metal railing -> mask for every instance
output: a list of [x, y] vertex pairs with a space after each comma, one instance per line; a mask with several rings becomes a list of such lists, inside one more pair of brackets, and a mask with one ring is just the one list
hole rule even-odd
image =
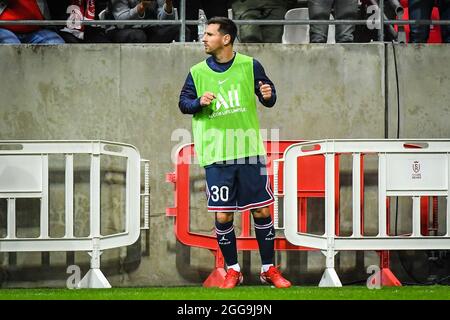
[[[326, 258], [326, 268], [319, 286], [342, 286], [334, 268], [334, 256], [342, 250], [450, 250], [450, 139], [416, 140], [323, 140], [294, 144], [287, 148], [284, 154], [284, 212], [283, 216], [285, 235], [290, 243], [322, 250]], [[299, 159], [318, 155], [323, 156], [325, 163], [325, 218], [323, 234], [314, 234], [301, 231], [303, 222], [299, 226], [297, 197], [298, 175], [302, 169], [298, 164]], [[336, 235], [336, 220], [335, 177], [335, 159], [337, 154], [352, 155], [352, 234], [348, 236]], [[361, 158], [366, 155], [376, 155], [378, 159], [378, 199], [374, 206], [378, 208], [378, 234], [374, 236], [361, 231], [364, 224], [363, 203], [361, 180], [363, 174]], [[438, 196], [446, 199], [445, 213], [446, 221], [443, 234], [430, 236], [421, 233], [421, 197]], [[412, 210], [411, 214], [412, 230], [408, 235], [389, 234], [389, 222], [388, 197], [412, 197]]]
[[[87, 20], [77, 21], [80, 25], [95, 26], [105, 26], [114, 25], [118, 26], [135, 25], [180, 25], [180, 42], [186, 42], [185, 33], [187, 25], [199, 25], [199, 20], [186, 20], [186, 0], [181, 0], [180, 5], [180, 16], [178, 20]], [[278, 20], [232, 20], [238, 25], [350, 25], [368, 25], [368, 20], [310, 20], [306, 19]], [[378, 19], [373, 20], [369, 23], [375, 23], [384, 26], [390, 26], [397, 25], [401, 26], [413, 24], [414, 25], [450, 25], [450, 20], [396, 20], [388, 19], [384, 14], [380, 14]], [[64, 20], [0, 20], [0, 27], [6, 25], [27, 25], [50, 26], [67, 25], [68, 21]], [[378, 41], [384, 41], [384, 28], [379, 27]], [[385, 0], [379, 0], [379, 12], [384, 12], [385, 4]]]
[[[78, 287], [89, 287], [104, 288], [111, 287], [108, 281], [100, 270], [100, 257], [102, 250], [127, 246], [136, 242], [139, 237], [141, 229], [148, 229], [149, 221], [149, 176], [148, 160], [141, 159], [138, 151], [134, 146], [122, 143], [102, 141], [0, 141], [0, 199], [7, 199], [7, 218], [6, 233], [4, 237], [0, 238], [0, 252], [7, 252], [88, 251], [91, 256], [91, 268], [84, 278], [79, 282]], [[125, 189], [124, 220], [124, 229], [111, 234], [102, 234], [101, 207], [101, 159], [102, 155], [120, 159], [126, 162]], [[62, 155], [65, 163], [64, 170], [64, 236], [52, 236], [50, 224], [49, 195], [50, 184], [49, 177], [49, 156]], [[90, 155], [89, 176], [89, 234], [85, 236], [76, 235], [75, 229], [81, 221], [75, 219], [74, 188], [74, 174], [75, 170], [74, 159], [78, 155]], [[39, 237], [22, 237], [17, 234], [16, 199], [40, 199]], [[145, 169], [143, 194], [140, 192], [141, 170], [142, 163]], [[144, 202], [144, 226], [141, 228], [141, 196]]]

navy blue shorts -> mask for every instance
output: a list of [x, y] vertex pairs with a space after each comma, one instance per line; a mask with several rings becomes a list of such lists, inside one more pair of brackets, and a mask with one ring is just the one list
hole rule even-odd
[[206, 178], [206, 187], [208, 202], [208, 212], [232, 212], [249, 210], [268, 206], [274, 202], [274, 198], [265, 164], [259, 160], [255, 163], [237, 164], [214, 164], [205, 166]]

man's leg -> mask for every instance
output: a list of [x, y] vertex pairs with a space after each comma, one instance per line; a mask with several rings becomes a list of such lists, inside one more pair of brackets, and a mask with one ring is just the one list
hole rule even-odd
[[215, 220], [217, 240], [227, 266], [227, 272], [224, 283], [219, 287], [223, 289], [231, 289], [242, 282], [243, 278], [237, 259], [237, 252], [236, 239], [233, 222], [234, 213], [216, 212], [216, 222]]
[[273, 264], [274, 256], [274, 245], [275, 231], [270, 213], [269, 207], [263, 207], [251, 211], [253, 215], [255, 232], [256, 237], [258, 242], [262, 265], [262, 272], [266, 272]]
[[236, 204], [237, 189], [235, 184], [236, 178], [236, 170], [235, 166], [214, 164], [205, 167], [206, 181], [206, 192], [208, 200], [208, 212], [215, 212], [215, 220], [217, 239], [220, 249], [225, 259], [227, 266], [227, 272], [224, 283], [219, 287], [225, 289], [230, 289], [242, 282], [242, 276], [237, 259], [237, 248], [233, 222], [234, 212], [237, 211], [237, 202]]
[[237, 256], [236, 239], [233, 222], [234, 222], [234, 214], [232, 213], [217, 212], [216, 214], [215, 227], [218, 243], [222, 253], [225, 259], [226, 264], [228, 268], [232, 268], [239, 272], [240, 268], [237, 260]]
[[[355, 20], [357, 16], [358, 10], [358, 0], [336, 0], [334, 8], [335, 8], [335, 20]], [[335, 37], [337, 43], [353, 42], [354, 38], [355, 25], [336, 25], [336, 33]]]
[[17, 36], [11, 31], [6, 29], [0, 28], [0, 44], [21, 44], [21, 43]]
[[86, 26], [85, 31], [84, 38], [84, 42], [87, 43], [110, 43], [111, 41], [107, 36], [105, 32], [105, 30], [100, 27], [96, 27]]
[[23, 42], [31, 44], [63, 44], [65, 43], [62, 37], [55, 32], [50, 30], [45, 29], [41, 29], [41, 30], [36, 31], [29, 34], [24, 37], [23, 38]]
[[[150, 43], [170, 43], [173, 41], [179, 41], [180, 27], [177, 25], [168, 25], [166, 26], [152, 26], [145, 29], [147, 36], [147, 41]], [[185, 32], [189, 33], [189, 29]]]
[[146, 43], [147, 41], [147, 36], [145, 32], [141, 29], [129, 28], [131, 29], [114, 29], [107, 32], [108, 38], [109, 36], [111, 40], [116, 43]]
[[[426, 0], [409, 0], [408, 4], [409, 12], [409, 16], [410, 20], [421, 20], [430, 19], [432, 11], [434, 1]], [[429, 35], [430, 29], [430, 25], [415, 25], [411, 24], [410, 27], [410, 43], [427, 43]]]
[[262, 264], [262, 268], [260, 278], [263, 283], [271, 284], [278, 288], [287, 288], [291, 286], [291, 283], [282, 276], [280, 271], [273, 265], [274, 259], [274, 247], [275, 231], [270, 213], [269, 207], [265, 207], [251, 210], [254, 220], [255, 233], [259, 246]]
[[274, 196], [270, 186], [270, 180], [267, 171], [265, 158], [254, 159], [250, 158], [247, 164], [238, 165], [239, 169], [238, 190], [238, 199], [237, 203], [239, 211], [251, 210], [253, 216], [255, 231], [263, 267], [261, 271], [260, 278], [263, 283], [270, 283], [279, 288], [285, 288], [291, 286], [290, 282], [283, 278], [277, 268], [273, 266], [274, 258], [274, 252], [275, 232], [269, 207], [274, 201]]
[[[257, 1], [248, 1], [233, 0], [231, 6], [233, 11], [233, 15], [235, 20], [257, 20], [262, 18], [263, 10]], [[239, 41], [245, 43], [261, 43], [265, 41], [263, 36], [261, 27], [258, 25], [240, 25], [238, 28], [238, 33]]]
[[[263, 38], [263, 42], [268, 43], [281, 43], [284, 28], [281, 26], [277, 26], [274, 25], [270, 26], [261, 26], [262, 34]], [[286, 5], [281, 5], [277, 7], [265, 9], [267, 12], [267, 17], [264, 19], [271, 20], [283, 20], [287, 11]]]
[[84, 42], [82, 41], [84, 40], [80, 39], [72, 34], [68, 32], [62, 31], [60, 31], [59, 34], [63, 39], [65, 43], [75, 44], [80, 43]]
[[[441, 20], [450, 20], [450, 0], [439, 0], [438, 2], [439, 4], [439, 8], [440, 16]], [[441, 25], [442, 42], [445, 43], [450, 43], [450, 26], [448, 25]]]
[[[332, 6], [334, 0], [308, 0], [309, 20], [329, 20]], [[326, 43], [327, 41], [328, 29], [328, 25], [310, 25], [310, 43]]]

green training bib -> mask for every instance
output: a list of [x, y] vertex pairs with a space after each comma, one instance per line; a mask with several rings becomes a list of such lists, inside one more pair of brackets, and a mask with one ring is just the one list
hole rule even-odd
[[211, 104], [194, 115], [192, 124], [195, 148], [200, 165], [205, 166], [213, 163], [266, 154], [260, 132], [254, 88], [253, 58], [236, 53], [232, 66], [223, 73], [213, 71], [204, 61], [192, 67], [191, 72], [197, 92], [197, 97], [201, 97], [206, 92], [213, 92], [216, 97]]

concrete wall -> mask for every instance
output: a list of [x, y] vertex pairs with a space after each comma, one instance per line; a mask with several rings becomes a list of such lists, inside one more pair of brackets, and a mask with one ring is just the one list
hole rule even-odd
[[[448, 53], [450, 47], [447, 43], [442, 45], [390, 45], [386, 47], [387, 59], [387, 90], [388, 104], [386, 116], [387, 128], [387, 137], [392, 138], [450, 138], [450, 94], [448, 87], [450, 80], [450, 57]], [[399, 201], [398, 231], [406, 233], [412, 231], [410, 214], [411, 200], [401, 197]], [[439, 216], [440, 234], [444, 233], [445, 215], [441, 210]], [[443, 208], [446, 202], [444, 197], [439, 197], [439, 207]]]
[[[173, 187], [165, 181], [165, 173], [172, 171], [171, 153], [181, 141], [172, 137], [174, 132], [190, 132], [191, 118], [178, 111], [178, 96], [190, 67], [206, 57], [200, 46], [192, 44], [143, 45], [108, 45], [0, 46], [0, 139], [103, 139], [134, 144], [151, 163], [151, 229], [149, 237], [144, 236], [137, 245], [105, 253], [102, 259], [106, 274], [113, 286], [169, 285], [200, 284], [213, 266], [213, 256], [205, 250], [185, 248], [174, 239], [172, 218], [165, 217], [165, 208], [173, 204]], [[237, 45], [237, 51], [257, 57], [277, 87], [278, 101], [275, 109], [260, 108], [261, 129], [279, 129], [279, 139], [368, 138], [395, 137], [397, 121], [396, 87], [392, 46], [388, 45], [385, 70], [385, 46], [378, 44], [318, 45], [255, 45]], [[401, 104], [401, 137], [450, 137], [449, 118], [450, 46], [396, 46]], [[67, 261], [87, 264], [87, 254], [52, 253], [44, 257], [38, 253], [3, 254], [3, 286], [65, 286]], [[294, 283], [318, 283], [325, 261], [319, 252], [307, 253], [278, 253], [277, 257]], [[375, 254], [342, 253], [339, 270], [344, 278], [353, 279], [355, 274], [365, 275], [364, 264], [378, 262]], [[213, 229], [212, 218], [205, 213], [204, 189], [198, 187], [193, 194], [192, 228], [208, 232]], [[239, 254], [245, 268], [254, 275], [248, 281], [255, 282], [260, 263], [257, 253]], [[374, 181], [368, 188], [367, 201], [376, 199], [376, 186]], [[30, 270], [42, 270], [42, 260], [48, 271], [47, 276], [30, 275]], [[343, 201], [344, 217], [350, 217], [349, 202]], [[62, 204], [50, 206], [59, 217]], [[195, 167], [192, 175], [202, 178], [203, 171]], [[344, 196], [352, 177], [343, 182]], [[376, 205], [368, 208], [368, 212], [376, 212]], [[4, 206], [0, 204], [1, 216], [5, 216]], [[88, 182], [80, 178], [80, 186]], [[27, 261], [35, 261], [26, 268]]]

